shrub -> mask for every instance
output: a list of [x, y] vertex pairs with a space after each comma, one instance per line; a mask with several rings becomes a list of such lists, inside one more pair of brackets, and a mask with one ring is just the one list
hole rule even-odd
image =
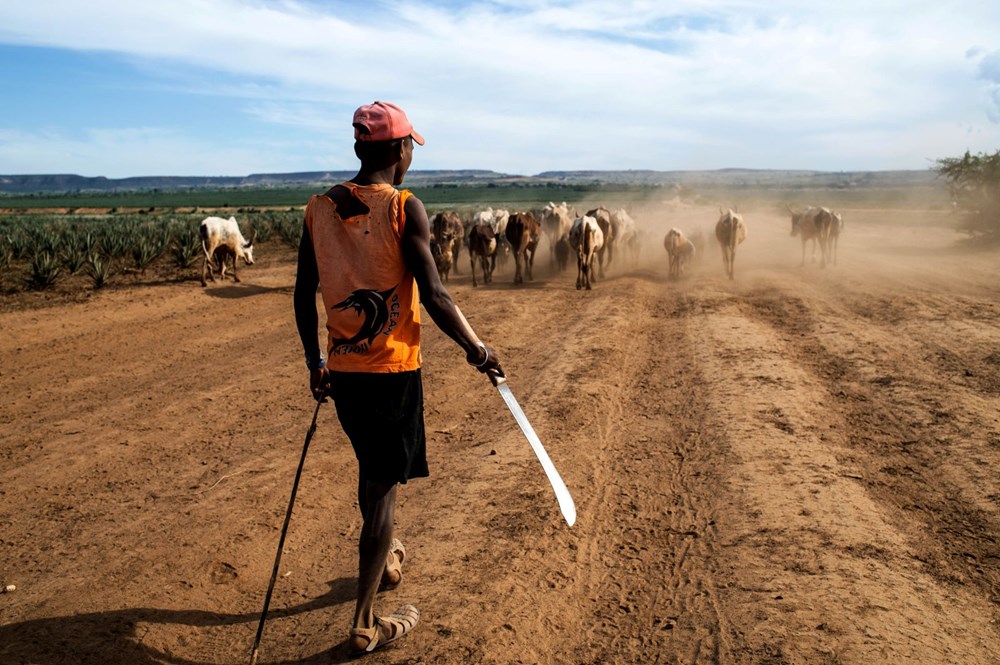
[[12, 259], [13, 252], [10, 244], [8, 240], [4, 238], [5, 239], [0, 239], [0, 273], [5, 272], [10, 266]]
[[974, 156], [967, 151], [961, 158], [948, 158], [936, 160], [938, 165], [935, 170], [949, 181], [954, 204], [964, 217], [962, 228], [973, 235], [990, 234], [1000, 234], [1000, 149], [992, 154], [981, 153]]
[[171, 245], [171, 253], [177, 267], [184, 269], [190, 267], [202, 252], [201, 240], [197, 230], [189, 226], [185, 226], [177, 231], [173, 238]]
[[76, 274], [87, 263], [87, 254], [83, 248], [78, 245], [73, 247], [67, 247], [62, 254], [62, 264], [71, 275]]
[[80, 237], [80, 245], [86, 255], [89, 256], [95, 253], [97, 242], [96, 236], [92, 232], [88, 231]]
[[110, 258], [125, 257], [130, 244], [130, 238], [122, 229], [109, 229], [105, 233], [100, 243], [101, 253]]
[[61, 272], [61, 267], [57, 256], [47, 251], [36, 253], [31, 262], [30, 271], [27, 280], [28, 287], [38, 290], [44, 290], [53, 286], [57, 280]]
[[20, 260], [24, 258], [29, 254], [31, 247], [31, 243], [27, 234], [22, 230], [18, 230], [11, 233], [8, 238], [8, 242], [11, 250], [13, 259]]
[[278, 232], [285, 242], [292, 246], [293, 248], [298, 249], [301, 241], [302, 233], [302, 225], [298, 220], [284, 219], [278, 223]]
[[255, 242], [266, 242], [270, 236], [272, 231], [272, 227], [270, 219], [261, 217], [253, 222], [250, 232], [251, 236], [255, 239]]
[[163, 248], [155, 237], [147, 236], [139, 236], [133, 243], [131, 253], [135, 268], [141, 272], [145, 272], [145, 269], [157, 258], [163, 253]]
[[95, 254], [91, 255], [86, 266], [85, 271], [86, 275], [90, 278], [94, 289], [99, 289], [103, 288], [114, 273], [113, 260], [109, 257]]
[[26, 253], [33, 256], [41, 254], [57, 255], [61, 247], [61, 236], [50, 227], [39, 225], [40, 226], [27, 227], [27, 244]]
[[84, 247], [83, 238], [79, 235], [74, 233], [66, 236], [63, 241], [62, 260], [62, 264], [71, 275], [79, 271], [86, 263], [88, 254]]

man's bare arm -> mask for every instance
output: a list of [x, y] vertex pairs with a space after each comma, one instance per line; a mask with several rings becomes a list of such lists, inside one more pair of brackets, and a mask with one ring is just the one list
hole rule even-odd
[[318, 317], [316, 306], [316, 294], [319, 283], [318, 269], [311, 240], [308, 230], [304, 225], [298, 254], [297, 271], [293, 298], [295, 318], [297, 327], [306, 357], [318, 360], [321, 354], [317, 339]]
[[500, 367], [496, 351], [489, 347], [485, 360], [480, 340], [453, 300], [441, 281], [430, 248], [430, 225], [425, 208], [420, 200], [415, 197], [409, 197], [404, 208], [406, 219], [402, 243], [404, 257], [417, 282], [422, 303], [436, 325], [465, 351], [467, 360], [482, 371]]

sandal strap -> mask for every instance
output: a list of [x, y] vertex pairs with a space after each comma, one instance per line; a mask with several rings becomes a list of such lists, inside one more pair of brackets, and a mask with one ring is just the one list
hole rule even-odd
[[349, 632], [350, 638], [362, 638], [367, 640], [365, 647], [357, 651], [370, 652], [379, 646], [379, 630], [377, 624], [369, 628], [351, 628]]
[[419, 619], [419, 611], [412, 605], [404, 605], [399, 608], [393, 613], [383, 617], [376, 617], [376, 624], [382, 628], [382, 634], [383, 638], [380, 643], [385, 644], [394, 641], [407, 634], [417, 623]]
[[[382, 577], [381, 582], [386, 588], [395, 588], [402, 580], [402, 565], [405, 559], [406, 553], [403, 544], [397, 539], [393, 539], [390, 545], [390, 549], [387, 558]], [[390, 576], [398, 579], [391, 581]]]

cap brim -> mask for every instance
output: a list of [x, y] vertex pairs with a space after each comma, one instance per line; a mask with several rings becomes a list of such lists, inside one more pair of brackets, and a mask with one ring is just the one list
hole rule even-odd
[[412, 129], [410, 135], [415, 142], [419, 145], [424, 146], [425, 142], [424, 138], [419, 133]]

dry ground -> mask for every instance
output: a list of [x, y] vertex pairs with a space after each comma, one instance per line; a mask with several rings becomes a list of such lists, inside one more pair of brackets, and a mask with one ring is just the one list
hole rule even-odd
[[[496, 393], [437, 329], [426, 328], [424, 372], [432, 478], [404, 486], [396, 525], [408, 552], [404, 583], [379, 601], [382, 609], [413, 601], [423, 620], [409, 638], [365, 659], [372, 663], [930, 663], [995, 664], [1000, 646], [1000, 291], [997, 253], [958, 248], [945, 219], [899, 211], [848, 212], [838, 267], [799, 266], [799, 241], [788, 237], [786, 218], [765, 210], [747, 212], [749, 237], [736, 258], [736, 281], [726, 281], [714, 250], [679, 282], [668, 282], [661, 240], [667, 226], [710, 228], [714, 211], [673, 206], [635, 215], [653, 232], [642, 266], [615, 266], [591, 293], [573, 289], [573, 274], [550, 275], [544, 247], [535, 282], [515, 290], [509, 266], [491, 287], [472, 289], [465, 254], [450, 289], [480, 334], [502, 351], [512, 387], [576, 498], [580, 519], [572, 530], [564, 525], [540, 467]], [[311, 408], [291, 311], [292, 253], [278, 249], [242, 273], [245, 282], [201, 289], [195, 281], [108, 291], [83, 302], [0, 313], [0, 581], [18, 588], [0, 597], [0, 663], [195, 664], [246, 662]], [[310, 450], [263, 642], [261, 663], [343, 663], [352, 602], [358, 529], [353, 456], [328, 405]]]

